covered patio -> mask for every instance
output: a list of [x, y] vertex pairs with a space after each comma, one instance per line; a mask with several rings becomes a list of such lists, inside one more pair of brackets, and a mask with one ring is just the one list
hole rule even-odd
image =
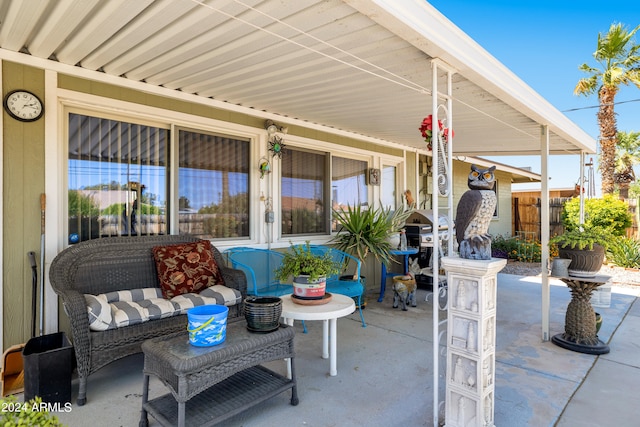
[[[478, 155], [542, 155], [543, 208], [547, 182], [546, 157], [550, 154], [576, 154], [595, 151], [595, 141], [425, 1], [347, 0], [279, 2], [271, 1], [83, 1], [40, 2], [36, 8], [24, 1], [6, 1], [0, 11], [4, 18], [0, 34], [0, 59], [43, 72], [41, 87], [47, 113], [41, 135], [43, 188], [31, 189], [35, 193], [45, 192], [52, 202], [47, 218], [46, 265], [68, 244], [63, 233], [67, 193], [64, 175], [65, 154], [61, 146], [64, 108], [102, 109], [125, 115], [142, 107], [148, 120], [177, 115], [183, 122], [227, 127], [230, 122], [255, 136], [257, 125], [271, 119], [304, 144], [342, 144], [340, 148], [379, 151], [368, 166], [379, 169], [385, 154], [400, 152], [403, 159], [399, 187], [420, 190], [420, 156], [435, 156], [434, 163], [442, 153], [429, 153], [417, 129], [422, 119], [447, 104], [447, 125], [456, 130], [447, 161]], [[313, 383], [300, 395], [307, 425], [377, 424], [388, 425], [405, 420], [429, 426], [429, 415], [434, 413], [429, 382], [433, 377], [433, 319], [443, 316], [423, 301], [415, 311], [391, 313], [387, 302], [366, 312], [371, 327], [363, 329], [344, 319], [338, 380], [328, 384]], [[504, 315], [519, 303], [543, 301], [514, 311], [513, 318], [503, 317], [502, 324], [507, 328], [518, 325], [529, 333], [523, 342], [519, 333], [502, 332], [519, 343], [515, 348], [498, 338], [498, 350], [507, 361], [520, 349], [538, 348], [555, 354], [560, 352], [539, 336], [548, 339], [550, 320], [557, 331], [564, 308], [550, 307], [549, 288], [545, 277], [541, 291], [538, 283], [529, 298], [507, 298]], [[136, 375], [122, 375], [124, 381], [134, 378], [125, 401], [93, 403], [64, 415], [101, 421], [94, 407], [110, 408], [109, 414], [125, 414], [130, 402], [139, 401]], [[310, 361], [315, 357], [313, 332], [300, 336], [301, 383], [325, 380], [323, 363], [304, 363], [306, 348]], [[46, 288], [46, 333], [57, 329], [60, 317], [57, 296]], [[255, 228], [249, 243], [267, 245], [259, 202], [253, 200]], [[496, 407], [496, 424], [510, 425], [506, 417], [513, 412], [512, 391], [503, 394], [507, 403]], [[271, 424], [268, 405], [259, 406], [263, 413], [246, 421], [247, 425]], [[508, 365], [501, 362], [498, 383], [511, 383]], [[257, 160], [266, 144], [264, 128], [252, 141], [262, 146], [253, 155]], [[572, 354], [587, 373], [592, 359]], [[582, 374], [574, 374], [566, 389], [570, 396]], [[289, 407], [272, 424], [290, 420]], [[1, 284], [5, 288], [21, 270], [17, 268]], [[105, 370], [105, 388], [114, 383], [110, 371]], [[370, 200], [379, 200], [380, 189], [373, 187]], [[132, 360], [133, 372], [140, 371], [140, 359]], [[526, 323], [518, 323], [522, 312], [531, 314]], [[253, 183], [256, 196], [267, 185]], [[534, 375], [537, 364], [533, 364], [523, 377]], [[313, 236], [322, 244], [332, 236]], [[21, 130], [14, 132], [26, 140], [30, 134]], [[437, 211], [439, 202], [437, 196], [429, 200]], [[5, 78], [14, 86], [24, 85], [21, 81]], [[135, 422], [135, 417], [121, 421], [124, 426]], [[541, 394], [557, 389], [551, 384]], [[531, 409], [532, 417], [545, 412]], [[548, 376], [566, 378], [550, 371]], [[277, 244], [285, 246], [286, 236]], [[230, 247], [239, 242], [225, 241]]]
[[[610, 354], [595, 356], [569, 351], [539, 339], [540, 308], [535, 302], [540, 300], [540, 278], [498, 274], [495, 425], [512, 427], [547, 426], [636, 425], [634, 390], [640, 378], [640, 364], [637, 357], [639, 345], [634, 333], [640, 326], [640, 288], [614, 287], [610, 307], [597, 309], [605, 318], [599, 336], [612, 347]], [[407, 311], [392, 308], [392, 295], [387, 294], [383, 302], [369, 304], [366, 310], [368, 326], [362, 329], [357, 312], [339, 320], [338, 376], [328, 376], [328, 361], [321, 358], [321, 322], [307, 322], [309, 333], [303, 334], [301, 324], [296, 324], [296, 367], [298, 374], [299, 406], [290, 406], [288, 393], [281, 394], [231, 419], [224, 426], [384, 426], [397, 425], [430, 426], [432, 421], [431, 380], [432, 372], [431, 303], [425, 302], [426, 290], [419, 290], [418, 306]], [[140, 413], [142, 382], [142, 355], [136, 355], [107, 366], [93, 376], [90, 385], [91, 400], [83, 407], [74, 406], [70, 412], [58, 414], [61, 421], [72, 427], [87, 425], [102, 427], [137, 425]], [[569, 290], [561, 282], [551, 281], [551, 330], [555, 333], [563, 331], [566, 306], [570, 299]], [[166, 390], [159, 381], [152, 382], [151, 395], [165, 394]], [[285, 363], [280, 361], [269, 364], [273, 369], [286, 372]], [[159, 425], [150, 416], [150, 426]]]

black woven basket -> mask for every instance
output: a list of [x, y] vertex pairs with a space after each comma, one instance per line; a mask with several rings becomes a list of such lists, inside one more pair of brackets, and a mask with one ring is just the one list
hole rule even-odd
[[262, 297], [250, 296], [245, 299], [244, 306], [244, 313], [247, 323], [247, 327], [250, 331], [259, 332], [269, 332], [278, 328], [280, 324], [279, 322], [282, 310], [282, 302], [280, 298], [276, 297]]

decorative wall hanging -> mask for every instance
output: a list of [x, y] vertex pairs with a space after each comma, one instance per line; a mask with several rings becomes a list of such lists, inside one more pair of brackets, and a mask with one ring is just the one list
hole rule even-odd
[[376, 185], [374, 186], [380, 185], [380, 169], [374, 168], [370, 168], [369, 171], [369, 185]]
[[282, 126], [280, 126], [271, 120], [266, 120], [264, 126], [268, 133], [269, 150], [274, 158], [276, 157], [281, 158], [285, 151], [285, 147], [284, 140], [282, 136], [277, 135], [277, 133], [287, 134], [289, 128]]
[[259, 166], [260, 172], [260, 178], [262, 179], [267, 174], [271, 173], [271, 166], [269, 160], [265, 157], [261, 157]]
[[282, 138], [276, 135], [275, 135], [269, 139], [269, 150], [272, 154], [272, 157], [276, 157], [281, 158], [285, 151], [285, 146]]

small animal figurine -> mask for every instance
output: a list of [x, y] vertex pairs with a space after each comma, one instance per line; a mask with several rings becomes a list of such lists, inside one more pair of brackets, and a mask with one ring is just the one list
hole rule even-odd
[[417, 286], [416, 281], [410, 276], [401, 276], [403, 277], [393, 278], [393, 289], [394, 293], [393, 308], [398, 308], [400, 302], [402, 305], [402, 311], [408, 311], [407, 307], [410, 303], [413, 308], [417, 306], [415, 294]]
[[414, 207], [415, 205], [415, 201], [410, 190], [408, 188], [404, 193], [405, 199], [406, 197], [407, 205], [410, 207]]
[[491, 260], [491, 237], [487, 232], [497, 204], [496, 194], [493, 190], [495, 183], [495, 165], [485, 170], [475, 165], [471, 165], [471, 172], [468, 177], [468, 183], [469, 189], [462, 196], [458, 204], [455, 223], [456, 227], [456, 236], [459, 247], [460, 258], [482, 260]]
[[427, 275], [431, 273], [431, 269], [427, 267], [423, 268], [420, 267], [418, 258], [415, 258], [409, 262], [409, 273], [414, 277], [420, 274], [425, 275]]

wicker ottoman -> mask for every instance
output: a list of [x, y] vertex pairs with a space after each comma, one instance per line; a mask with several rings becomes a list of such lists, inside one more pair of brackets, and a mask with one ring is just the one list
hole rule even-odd
[[[291, 405], [298, 405], [294, 360], [294, 329], [285, 325], [272, 332], [259, 334], [248, 331], [245, 321], [239, 321], [228, 324], [225, 343], [211, 347], [197, 347], [190, 345], [187, 332], [149, 340], [141, 344], [144, 355], [144, 378], [140, 427], [148, 426], [147, 414], [151, 414], [162, 426], [184, 426], [214, 425], [240, 412], [291, 388]], [[260, 365], [266, 361], [291, 358], [291, 378], [287, 378]], [[172, 392], [148, 401], [149, 375], [157, 376]]]

